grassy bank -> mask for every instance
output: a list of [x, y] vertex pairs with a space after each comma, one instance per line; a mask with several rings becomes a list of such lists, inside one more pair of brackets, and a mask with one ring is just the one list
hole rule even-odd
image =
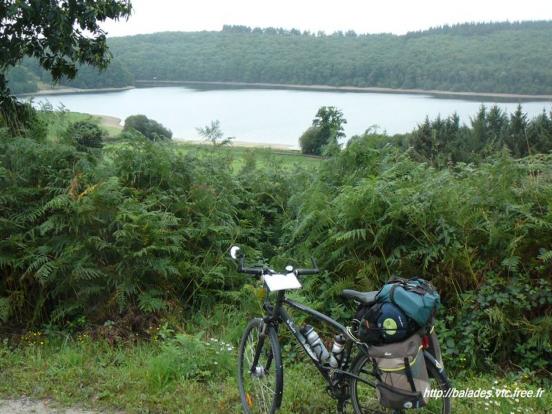
[[[17, 398], [23, 395], [36, 399], [53, 399], [53, 405], [82, 407], [106, 410], [122, 410], [133, 413], [240, 413], [240, 407], [235, 371], [237, 357], [236, 342], [209, 335], [179, 335], [170, 339], [155, 339], [151, 342], [112, 346], [105, 340], [94, 340], [84, 334], [71, 339], [50, 339], [36, 332], [27, 334], [27, 344], [13, 349], [0, 345], [0, 398]], [[323, 382], [313, 366], [284, 357], [285, 377], [284, 402], [281, 414], [334, 413], [334, 402], [326, 395]], [[485, 413], [545, 413], [552, 404], [552, 394], [549, 389], [542, 398], [524, 399], [503, 398], [477, 399], [456, 398], [453, 402], [453, 412], [460, 414]], [[456, 389], [512, 389], [537, 390], [537, 386], [531, 384], [526, 376], [497, 377], [493, 375], [472, 376], [459, 372], [452, 378]]]
[[[244, 167], [265, 166], [276, 164], [282, 165], [289, 169], [298, 164], [304, 167], [317, 167], [321, 161], [320, 157], [302, 155], [300, 151], [287, 149], [260, 147], [251, 142], [250, 146], [241, 144], [234, 146], [213, 147], [209, 144], [176, 140], [180, 154], [192, 154], [199, 157], [218, 159], [222, 158], [230, 159], [234, 170], [238, 171]], [[103, 115], [95, 115], [83, 113], [66, 111], [41, 111], [41, 116], [47, 125], [48, 139], [54, 141], [67, 129], [69, 125], [76, 122], [85, 121], [96, 123], [104, 129], [107, 135], [107, 146], [117, 144], [117, 139], [122, 130], [121, 122], [119, 118]]]
[[193, 154], [196, 156], [204, 158], [212, 158], [216, 162], [222, 157], [231, 160], [234, 171], [239, 171], [245, 167], [250, 168], [273, 166], [279, 165], [289, 170], [295, 166], [314, 168], [320, 165], [322, 159], [319, 157], [302, 155], [300, 151], [279, 149], [249, 147], [237, 146], [213, 147], [208, 144], [203, 144], [180, 142], [178, 147], [182, 154]]
[[77, 122], [86, 121], [95, 123], [101, 126], [107, 134], [108, 138], [112, 140], [121, 132], [122, 128], [119, 124], [120, 120], [114, 117], [103, 115], [94, 115], [85, 113], [53, 110], [51, 111], [43, 111], [38, 114], [47, 126], [47, 136], [48, 140], [54, 141], [63, 134], [70, 124]]

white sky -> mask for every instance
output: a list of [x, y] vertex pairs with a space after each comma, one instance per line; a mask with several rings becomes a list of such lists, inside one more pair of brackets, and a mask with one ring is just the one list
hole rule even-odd
[[350, 0], [168, 0], [133, 0], [134, 12], [129, 21], [109, 22], [104, 25], [110, 36], [118, 36], [165, 31], [181, 31], [220, 30], [224, 24], [243, 25], [254, 27], [271, 27], [296, 28], [302, 30], [333, 32], [339, 30], [354, 30], [358, 33], [374, 33], [389, 32], [399, 34], [445, 24], [451, 24], [463, 22], [537, 20], [552, 20], [552, 0], [546, 0]]

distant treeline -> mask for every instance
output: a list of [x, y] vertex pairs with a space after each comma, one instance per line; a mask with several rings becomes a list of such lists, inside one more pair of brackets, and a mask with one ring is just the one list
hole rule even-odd
[[[171, 32], [116, 38], [109, 40], [115, 62], [107, 72], [101, 75], [83, 71], [71, 85], [83, 87], [122, 86], [133, 84], [133, 79], [183, 81], [230, 81], [292, 84], [427, 89], [458, 91], [545, 94], [552, 94], [552, 54], [547, 52], [552, 41], [552, 21], [536, 22], [465, 24], [435, 28], [399, 36], [390, 34], [358, 34], [352, 31], [329, 34], [270, 28], [252, 28], [244, 26], [225, 26], [220, 32]], [[30, 88], [23, 75], [14, 73], [12, 77], [12, 89]], [[45, 79], [28, 61], [24, 67], [38, 79]]]
[[[125, 87], [134, 85], [134, 76], [124, 64], [115, 59], [106, 70], [101, 72], [97, 69], [87, 66], [80, 66], [77, 77], [73, 80], [65, 79], [60, 83], [64, 86], [86, 89], [109, 88]], [[52, 81], [50, 75], [40, 67], [36, 61], [28, 59], [20, 66], [15, 68], [8, 73], [9, 86], [12, 93], [17, 94], [36, 92], [41, 84], [47, 86], [51, 85]]]
[[[538, 154], [552, 154], [552, 114], [545, 111], [530, 120], [520, 105], [512, 114], [506, 113], [497, 106], [489, 107], [481, 106], [477, 114], [471, 118], [469, 125], [461, 124], [459, 117], [456, 113], [446, 118], [438, 117], [432, 120], [428, 118], [410, 133], [394, 135], [391, 139], [379, 138], [381, 146], [392, 144], [406, 151], [410, 151], [415, 160], [424, 162], [437, 167], [444, 167], [460, 163], [479, 163], [500, 152], [506, 152], [512, 157], [517, 159]], [[351, 142], [361, 139], [368, 139], [378, 136], [368, 131], [364, 135], [353, 137]]]

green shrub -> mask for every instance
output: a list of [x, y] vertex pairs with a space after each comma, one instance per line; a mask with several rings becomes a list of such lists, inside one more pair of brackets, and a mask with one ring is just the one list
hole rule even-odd
[[299, 143], [304, 154], [319, 155], [326, 155], [325, 152], [335, 153], [339, 151], [338, 139], [345, 137], [343, 125], [347, 123], [341, 111], [334, 107], [324, 107], [319, 108], [310, 128], [305, 131], [299, 139]]
[[533, 280], [523, 274], [509, 278], [501, 277], [490, 271], [479, 289], [465, 292], [461, 296], [460, 306], [454, 314], [443, 315], [448, 326], [440, 331], [443, 349], [453, 367], [459, 369], [470, 369], [479, 368], [492, 369], [496, 363], [514, 361], [524, 368], [540, 374], [550, 370], [550, 361], [552, 357], [552, 316], [549, 311], [552, 304], [552, 287], [550, 281], [545, 279]]
[[299, 139], [301, 149], [303, 154], [310, 154], [321, 155], [322, 147], [324, 144], [320, 138], [320, 132], [319, 128], [315, 127], [309, 127], [301, 136]]
[[105, 139], [106, 135], [105, 131], [99, 126], [96, 123], [88, 121], [79, 121], [70, 125], [64, 133], [64, 136], [67, 141], [75, 144], [79, 149], [98, 148], [103, 148], [103, 140]]
[[339, 294], [346, 287], [369, 290], [378, 289], [384, 281], [393, 276], [419, 276], [433, 281], [442, 293], [445, 308], [440, 317], [452, 316], [447, 326], [454, 332], [454, 346], [465, 354], [471, 366], [483, 367], [506, 360], [542, 371], [549, 360], [551, 303], [544, 298], [552, 296], [552, 289], [549, 283], [552, 266], [547, 253], [552, 239], [552, 156], [537, 156], [515, 161], [506, 155], [477, 167], [458, 165], [452, 169], [437, 170], [411, 160], [409, 156], [393, 148], [376, 149], [368, 140], [359, 140], [350, 145], [338, 156], [328, 160], [306, 191], [292, 197], [295, 219], [285, 237], [292, 242], [292, 250], [302, 257], [317, 256], [325, 273], [306, 282], [311, 303], [336, 315], [346, 317], [352, 311], [343, 309]]
[[126, 118], [124, 127], [123, 131], [137, 131], [150, 140], [154, 141], [170, 139], [172, 138], [172, 132], [156, 121], [148, 118], [144, 115], [133, 115]]
[[[288, 174], [268, 167], [235, 177], [229, 164], [184, 155], [171, 143], [159, 145], [143, 138], [123, 142], [108, 148], [105, 156], [90, 162], [88, 155], [74, 146], [61, 143], [41, 143], [25, 138], [0, 140], [0, 181], [2, 185], [0, 231], [5, 237], [0, 240], [0, 268], [4, 276], [0, 281], [1, 316], [11, 324], [34, 325], [52, 323], [67, 327], [84, 316], [91, 323], [100, 323], [130, 315], [161, 313], [178, 308], [197, 309], [217, 303], [229, 292], [242, 285], [244, 278], [228, 276], [230, 264], [224, 259], [229, 245], [242, 241], [268, 257], [273, 256], [279, 237], [278, 228], [285, 216], [281, 214], [294, 186]], [[275, 193], [265, 192], [269, 182]]]

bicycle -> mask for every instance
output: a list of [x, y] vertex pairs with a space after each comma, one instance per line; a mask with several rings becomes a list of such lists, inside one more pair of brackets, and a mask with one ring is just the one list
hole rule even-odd
[[[298, 277], [320, 273], [313, 258], [313, 268], [303, 269], [286, 266], [286, 274], [278, 273], [266, 266], [245, 267], [245, 257], [238, 246], [232, 246], [230, 253], [231, 257], [239, 262], [238, 271], [242, 273], [260, 276], [266, 291], [263, 306], [266, 313], [262, 317], [252, 319], [248, 324], [240, 342], [238, 356], [238, 382], [242, 406], [246, 414], [260, 413], [273, 414], [280, 408], [283, 396], [283, 385], [284, 381], [281, 349], [278, 334], [279, 328], [283, 325], [290, 331], [314, 364], [327, 383], [327, 391], [337, 402], [337, 413], [344, 413], [350, 402], [355, 413], [402, 413], [406, 410], [388, 410], [380, 406], [375, 390], [379, 374], [373, 367], [367, 344], [361, 342], [355, 335], [352, 328], [345, 326], [328, 316], [286, 297], [286, 290], [301, 288]], [[304, 333], [297, 327], [284, 306], [288, 306], [303, 313], [332, 328], [342, 340], [341, 349], [338, 359], [334, 357], [333, 364], [323, 363], [310, 345]], [[440, 398], [434, 399], [420, 411], [434, 413], [451, 414], [451, 402], [446, 392], [451, 387], [443, 366], [425, 348], [423, 352], [429, 375], [436, 384], [431, 384], [443, 392]], [[351, 290], [344, 290], [344, 297], [355, 300], [360, 305], [369, 305], [375, 302], [377, 292], [359, 292]], [[271, 291], [276, 294], [275, 302], [271, 303], [269, 298]]]

